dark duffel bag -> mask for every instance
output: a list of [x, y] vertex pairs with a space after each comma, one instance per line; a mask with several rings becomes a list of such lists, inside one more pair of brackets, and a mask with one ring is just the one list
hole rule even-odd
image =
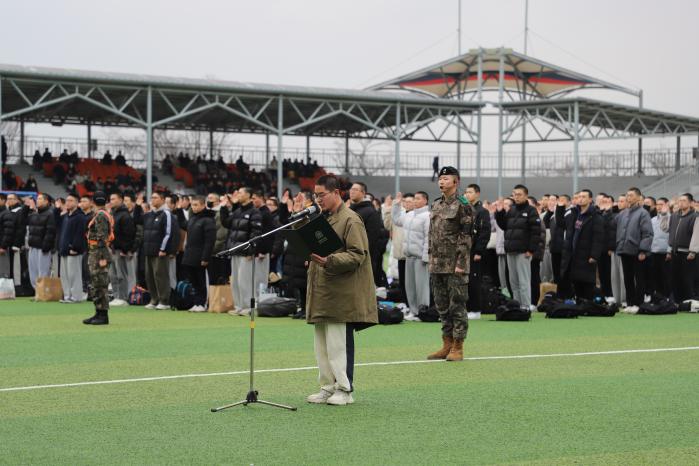
[[257, 305], [257, 315], [261, 317], [287, 317], [292, 314], [296, 313], [297, 310], [296, 299], [292, 298], [272, 297], [260, 301]]
[[591, 301], [579, 299], [578, 305], [579, 315], [589, 317], [614, 317], [619, 310], [618, 304], [614, 303], [609, 304], [602, 300], [597, 300]]
[[418, 318], [423, 322], [440, 322], [439, 314], [435, 306], [430, 306], [420, 305], [418, 309]]
[[398, 324], [402, 322], [404, 318], [402, 311], [396, 307], [383, 304], [378, 304], [378, 319], [379, 323], [385, 325]]
[[663, 298], [656, 302], [644, 303], [640, 305], [637, 314], [650, 315], [662, 315], [677, 314], [679, 309], [676, 303], [667, 298]]
[[569, 303], [565, 303], [556, 304], [553, 308], [546, 312], [546, 318], [555, 318], [564, 319], [577, 318], [580, 314], [580, 309], [577, 304]]
[[531, 312], [527, 309], [522, 309], [520, 303], [516, 300], [510, 300], [498, 307], [496, 313], [496, 321], [529, 321], [531, 318]]
[[555, 306], [563, 303], [564, 301], [562, 299], [558, 298], [555, 292], [547, 292], [544, 296], [542, 302], [538, 305], [537, 310], [540, 312], [547, 313], [553, 310]]
[[481, 304], [480, 308], [482, 314], [496, 314], [498, 306], [504, 305], [507, 301], [507, 297], [501, 292], [499, 288], [493, 284], [491, 280], [485, 280], [485, 278], [481, 284], [480, 294], [481, 298]]

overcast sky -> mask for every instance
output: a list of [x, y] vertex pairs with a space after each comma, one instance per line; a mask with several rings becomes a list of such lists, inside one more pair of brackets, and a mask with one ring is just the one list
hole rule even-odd
[[[356, 88], [363, 87], [457, 55], [457, 0], [330, 0], [184, 1], [180, 0], [24, 1], [3, 2], [0, 32], [0, 59], [2, 63], [191, 77], [214, 77], [227, 80]], [[699, 116], [699, 2], [694, 0], [585, 0], [530, 0], [529, 55], [590, 75], [644, 90], [646, 108]], [[507, 46], [523, 51], [524, 0], [463, 0], [462, 48]], [[623, 95], [617, 100], [630, 103]]]

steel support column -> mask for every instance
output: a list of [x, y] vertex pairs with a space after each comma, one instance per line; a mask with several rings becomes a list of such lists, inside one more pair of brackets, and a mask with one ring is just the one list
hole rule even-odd
[[92, 159], [92, 153], [91, 142], [92, 138], [91, 133], [91, 125], [89, 122], [87, 125], [87, 155], [88, 159]]
[[579, 126], [579, 103], [575, 101], [574, 108], [574, 126], [573, 130], [574, 134], [574, 149], [573, 154], [574, 158], [573, 177], [573, 193], [578, 192], [579, 188], [578, 186], [579, 182], [579, 141], [580, 137], [579, 135], [580, 131]]
[[19, 151], [20, 163], [24, 163], [25, 145], [25, 131], [24, 120], [20, 120], [20, 144]]
[[214, 158], [214, 142], [213, 129], [209, 129], [209, 147], [210, 159], [213, 160]]
[[309, 165], [310, 165], [310, 135], [307, 135], [306, 138], [306, 164]]
[[349, 174], [349, 137], [347, 134], [345, 137], [345, 174]]
[[476, 163], [476, 183], [480, 185], [481, 183], [482, 146], [482, 70], [482, 50], [480, 48], [478, 58], [478, 67], [477, 71], [478, 87], [478, 101], [481, 106], [478, 110], [477, 119], [477, 134]]
[[503, 109], [502, 105], [503, 101], [504, 83], [504, 55], [502, 50], [500, 50], [498, 89], [499, 94], [498, 99], [499, 104], [498, 121], [498, 174], [497, 187], [498, 197], [501, 197], [503, 192], [503, 123]]
[[278, 111], [277, 134], [277, 193], [278, 199], [282, 199], [283, 189], [283, 169], [282, 164], [283, 136], [283, 96], [279, 95], [278, 98]]
[[265, 165], [266, 169], [270, 169], [270, 135], [268, 131], [266, 134], [265, 132]]
[[146, 137], [146, 153], [147, 171], [146, 175], [147, 179], [146, 188], [147, 197], [146, 202], [150, 202], [150, 198], [152, 194], [153, 188], [153, 136], [152, 113], [152, 89], [150, 85], [147, 90], [147, 94]]
[[679, 171], [681, 167], [681, 137], [677, 135], [676, 142], [676, 146], [675, 167], [675, 171]]
[[[638, 137], [638, 151], [637, 174], [639, 175], [643, 174], [643, 141], [642, 137]], [[639, 101], [639, 109], [643, 109], [643, 92], [644, 91], [640, 90], [638, 95]]]
[[400, 192], [400, 147], [401, 127], [400, 129], [401, 121], [401, 107], [400, 103], [397, 103], [396, 110], [395, 135], [394, 133], [395, 141], [395, 169], [394, 167], [395, 175], [395, 193]]

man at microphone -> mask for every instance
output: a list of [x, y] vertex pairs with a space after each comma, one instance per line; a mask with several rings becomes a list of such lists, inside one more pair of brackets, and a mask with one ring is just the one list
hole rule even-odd
[[[343, 243], [342, 247], [325, 258], [311, 253], [308, 274], [306, 313], [307, 322], [314, 325], [314, 348], [319, 371], [320, 391], [307, 397], [308, 403], [338, 405], [353, 404], [354, 332], [378, 323], [377, 307], [368, 240], [362, 218], [346, 206], [340, 196], [338, 179], [332, 175], [323, 175], [315, 182], [314, 199], [329, 223]], [[303, 194], [299, 192], [294, 201], [293, 212], [302, 212], [304, 200]]]

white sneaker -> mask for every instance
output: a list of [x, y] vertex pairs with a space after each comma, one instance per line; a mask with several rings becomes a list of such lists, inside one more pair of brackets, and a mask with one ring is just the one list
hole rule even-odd
[[150, 309], [151, 310], [156, 309], [157, 305], [152, 302], [151, 302], [145, 306], [146, 309]]
[[608, 304], [612, 304], [616, 303], [616, 301], [614, 297], [606, 297], [605, 300]]
[[168, 305], [163, 304], [159, 304], [154, 308], [157, 310], [169, 310], [172, 308]]
[[202, 312], [206, 312], [206, 309], [201, 305], [196, 305], [189, 309], [190, 312], [198, 312], [196, 313]]
[[644, 295], [644, 303], [650, 303], [651, 301], [651, 296], [649, 295]]
[[352, 404], [354, 401], [352, 397], [351, 393], [341, 390], [337, 390], [333, 395], [326, 400], [326, 404], [338, 406], [344, 406], [342, 405]]
[[409, 321], [421, 321], [418, 317], [411, 313], [408, 313], [404, 316], [404, 320]]
[[468, 312], [467, 315], [469, 320], [477, 320], [481, 318], [481, 312]]
[[638, 310], [639, 310], [638, 306], [628, 306], [623, 309], [622, 308], [622, 312], [630, 314], [637, 314]]
[[237, 313], [238, 316], [249, 316], [251, 311], [249, 308], [244, 308], [246, 309], [240, 309]]
[[307, 403], [320, 404], [325, 404], [329, 398], [333, 397], [333, 393], [322, 389], [321, 388], [320, 392], [310, 395], [306, 399]]
[[117, 298], [109, 302], [109, 305], [113, 307], [116, 306], [116, 307], [121, 306], [125, 306], [129, 304], [125, 301]]

